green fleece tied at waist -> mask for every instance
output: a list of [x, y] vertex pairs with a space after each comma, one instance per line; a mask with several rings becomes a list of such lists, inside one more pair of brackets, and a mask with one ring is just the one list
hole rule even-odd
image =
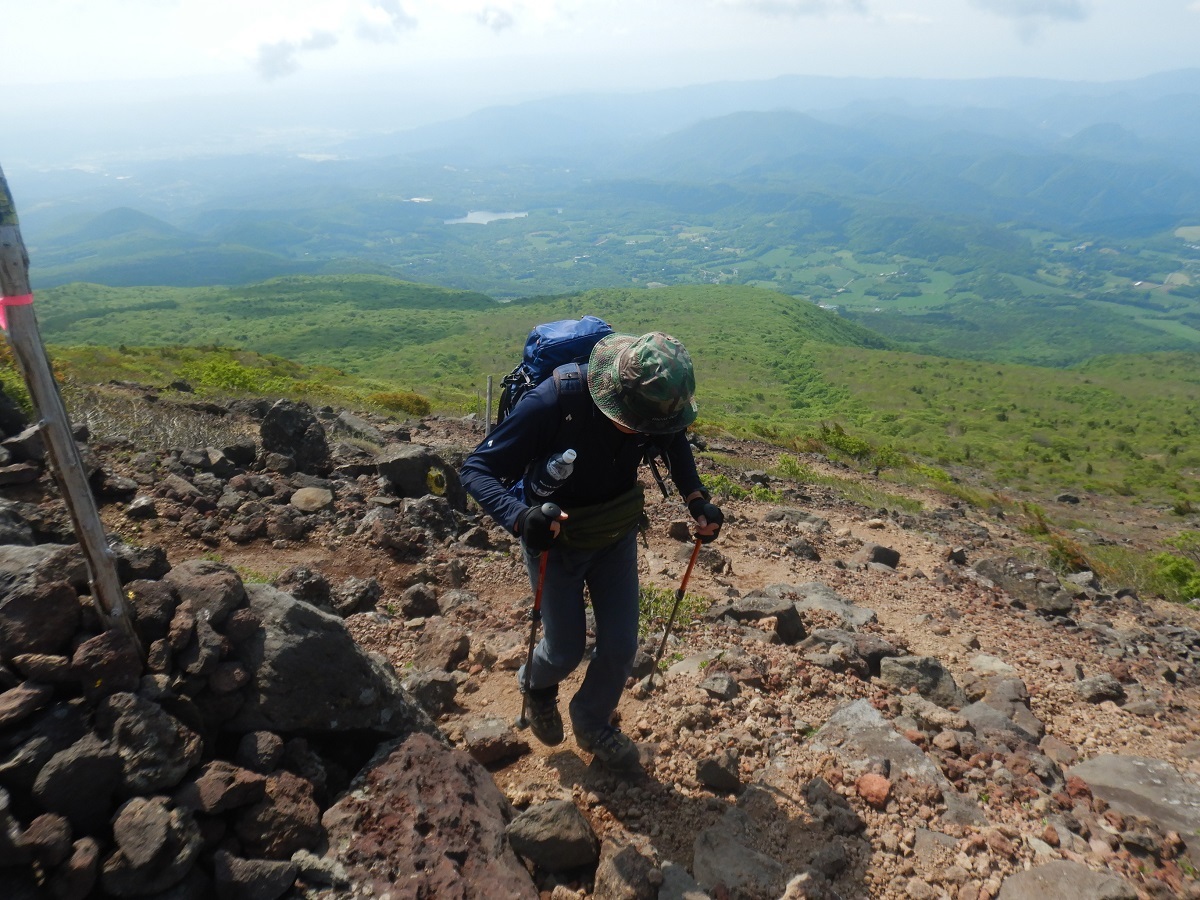
[[588, 506], [563, 509], [569, 515], [562, 528], [558, 541], [571, 549], [594, 550], [608, 546], [624, 536], [641, 522], [644, 505], [644, 489], [640, 484], [630, 490], [609, 501]]

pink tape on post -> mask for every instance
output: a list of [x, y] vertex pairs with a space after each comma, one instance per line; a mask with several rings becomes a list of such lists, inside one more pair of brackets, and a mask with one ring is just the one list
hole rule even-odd
[[0, 329], [8, 331], [6, 309], [11, 306], [18, 306], [31, 305], [33, 302], [33, 294], [16, 296], [8, 296], [0, 297]]

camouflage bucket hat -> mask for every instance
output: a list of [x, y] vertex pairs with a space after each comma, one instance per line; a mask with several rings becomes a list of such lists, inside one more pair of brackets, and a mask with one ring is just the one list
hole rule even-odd
[[587, 378], [589, 391], [595, 403], [608, 417], [621, 425], [642, 433], [665, 434], [680, 431], [693, 422], [697, 415], [694, 371], [690, 357], [683, 345], [671, 336], [659, 331], [639, 336], [613, 333], [600, 340], [591, 353]]

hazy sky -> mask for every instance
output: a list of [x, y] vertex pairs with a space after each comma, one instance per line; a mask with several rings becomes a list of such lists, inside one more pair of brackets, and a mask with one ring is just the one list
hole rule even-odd
[[246, 86], [286, 83], [290, 79], [370, 72], [415, 80], [470, 75], [493, 92], [567, 89], [652, 88], [704, 81], [800, 74], [938, 77], [1025, 76], [1105, 81], [1200, 65], [1200, 0], [0, 0], [4, 85], [107, 80], [167, 79], [178, 76], [221, 74], [244, 79]]

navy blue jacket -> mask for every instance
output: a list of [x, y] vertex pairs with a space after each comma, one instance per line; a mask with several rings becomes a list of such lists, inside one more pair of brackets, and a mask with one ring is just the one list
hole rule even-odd
[[514, 534], [518, 517], [528, 506], [522, 498], [512, 496], [505, 486], [524, 476], [528, 468], [561, 451], [573, 448], [577, 453], [573, 475], [550, 499], [567, 510], [609, 501], [632, 489], [636, 485], [638, 468], [647, 448], [656, 442], [666, 455], [673, 480], [684, 497], [702, 488], [685, 430], [669, 435], [624, 434], [592, 401], [586, 390], [577, 395], [559, 394], [554, 378], [548, 378], [518, 402], [514, 409], [470, 455], [459, 472], [464, 488], [494, 520]]

